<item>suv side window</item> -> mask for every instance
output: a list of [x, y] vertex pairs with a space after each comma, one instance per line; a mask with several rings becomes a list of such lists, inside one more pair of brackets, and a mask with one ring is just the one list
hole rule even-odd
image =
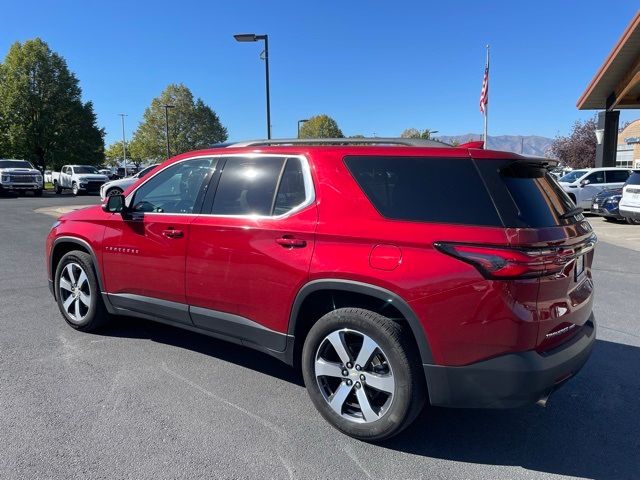
[[[215, 215], [256, 215], [267, 216], [272, 214], [276, 191], [285, 166], [286, 157], [229, 157], [223, 168], [215, 196], [211, 213]], [[281, 208], [286, 207], [288, 202], [285, 191], [280, 202]]]
[[622, 183], [626, 182], [629, 176], [630, 172], [626, 170], [611, 170], [606, 172], [606, 183]]
[[589, 180], [590, 184], [600, 184], [605, 183], [605, 172], [603, 171], [598, 171], [592, 173], [585, 178], [585, 180]]
[[153, 176], [135, 192], [132, 204], [132, 210], [139, 212], [164, 213], [198, 213], [199, 208], [214, 165], [214, 158], [198, 158], [177, 163], [172, 165]]
[[275, 200], [273, 211], [273, 215], [282, 215], [303, 203], [306, 199], [306, 194], [303, 170], [300, 158], [288, 158], [280, 181], [278, 191]]

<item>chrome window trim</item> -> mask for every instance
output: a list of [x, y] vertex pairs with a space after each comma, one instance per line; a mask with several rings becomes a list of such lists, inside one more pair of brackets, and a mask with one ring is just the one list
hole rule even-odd
[[125, 204], [129, 206], [137, 190], [157, 175], [158, 175], [166, 169], [186, 161], [204, 158], [220, 159], [236, 157], [251, 158], [249, 159], [268, 157], [293, 158], [298, 158], [301, 162], [305, 192], [305, 200], [301, 203], [288, 211], [280, 215], [257, 215], [245, 214], [227, 215], [208, 213], [176, 213], [154, 212], [144, 212], [145, 216], [149, 215], [196, 216], [201, 216], [225, 218], [236, 218], [260, 220], [280, 220], [292, 215], [302, 210], [315, 202], [315, 190], [311, 173], [311, 169], [307, 157], [301, 154], [292, 154], [260, 153], [250, 152], [248, 153], [201, 155], [187, 158], [170, 164], [159, 170], [149, 178], [147, 178], [130, 193], [125, 197]]

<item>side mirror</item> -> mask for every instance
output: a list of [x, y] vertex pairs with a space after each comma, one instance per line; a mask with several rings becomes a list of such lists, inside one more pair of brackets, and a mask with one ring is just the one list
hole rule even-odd
[[585, 186], [591, 183], [590, 180], [586, 179], [580, 182], [580, 186], [584, 187]]
[[126, 208], [124, 195], [119, 194], [115, 195], [108, 196], [106, 202], [102, 205], [103, 210], [108, 213], [123, 213]]

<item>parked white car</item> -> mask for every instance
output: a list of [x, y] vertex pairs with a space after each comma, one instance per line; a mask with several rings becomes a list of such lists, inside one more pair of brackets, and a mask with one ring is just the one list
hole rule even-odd
[[576, 204], [577, 206], [587, 210], [591, 210], [593, 198], [599, 193], [604, 190], [622, 187], [631, 173], [630, 169], [610, 167], [606, 168], [594, 168], [574, 170], [563, 176], [558, 181], [562, 188]]
[[71, 189], [74, 195], [78, 195], [85, 192], [90, 193], [98, 192], [103, 184], [109, 180], [107, 176], [99, 173], [96, 167], [88, 165], [66, 165], [62, 167], [61, 172], [52, 172], [52, 178], [56, 195], [59, 194], [65, 189]]
[[624, 217], [628, 223], [637, 225], [640, 224], [640, 170], [636, 170], [631, 174], [623, 188], [622, 195], [618, 206], [620, 215]]
[[109, 196], [123, 193], [125, 189], [134, 183], [139, 179], [142, 178], [152, 171], [158, 164], [155, 164], [144, 168], [136, 174], [132, 176], [121, 179], [110, 181], [104, 184], [100, 189], [100, 195], [102, 200]]
[[35, 168], [30, 162], [24, 160], [10, 159], [0, 159], [0, 193], [9, 192], [17, 192], [32, 191], [35, 196], [41, 196], [43, 189], [43, 177], [40, 171]]

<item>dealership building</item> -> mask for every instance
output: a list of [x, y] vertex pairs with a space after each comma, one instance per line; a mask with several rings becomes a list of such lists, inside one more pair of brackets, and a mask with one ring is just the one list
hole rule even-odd
[[616, 166], [619, 167], [640, 169], [640, 118], [630, 123], [622, 130], [618, 134], [616, 154]]

